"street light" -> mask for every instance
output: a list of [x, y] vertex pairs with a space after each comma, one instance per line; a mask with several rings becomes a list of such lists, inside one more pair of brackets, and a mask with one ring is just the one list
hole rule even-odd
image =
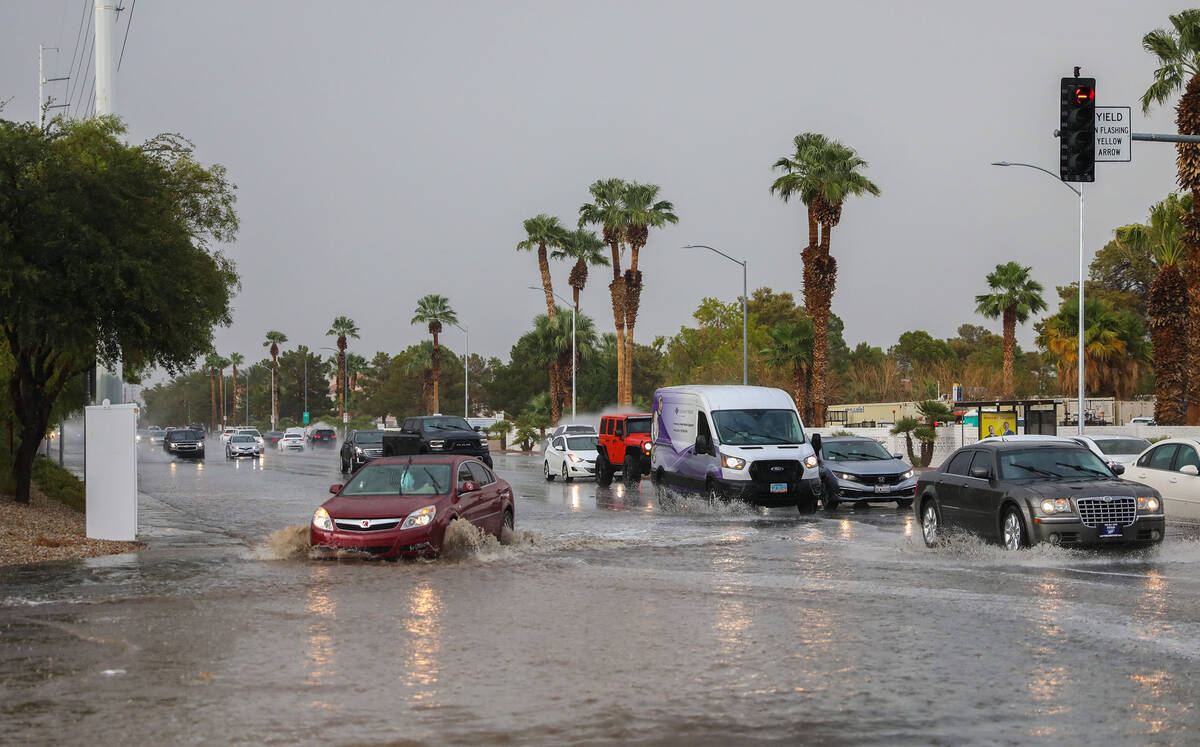
[[465, 347], [464, 368], [464, 419], [469, 418], [469, 375], [468, 371], [469, 367], [469, 333], [466, 327], [456, 322], [452, 322], [453, 325], [464, 332], [465, 338], [464, 349]]
[[1081, 182], [1078, 189], [1046, 169], [1032, 164], [1015, 162], [1000, 161], [991, 163], [995, 166], [1019, 166], [1031, 168], [1050, 175], [1077, 195], [1079, 210], [1079, 272], [1077, 361], [1078, 365], [1077, 418], [1078, 433], [1083, 436], [1085, 429], [1084, 404], [1085, 378], [1084, 299], [1084, 197]]
[[743, 270], [743, 293], [742, 300], [743, 322], [743, 385], [748, 385], [748, 369], [747, 330], [748, 326], [747, 317], [747, 270], [748, 260], [738, 260], [710, 246], [704, 245], [686, 245], [684, 249], [699, 248], [704, 248], [712, 251], [741, 266]]
[[[572, 421], [574, 423], [576, 416], [576, 313], [572, 302], [567, 300], [557, 293], [551, 291], [551, 294], [556, 298], [564, 302], [571, 309], [572, 329]], [[533, 286], [527, 286], [531, 290], [545, 292], [545, 288]]]

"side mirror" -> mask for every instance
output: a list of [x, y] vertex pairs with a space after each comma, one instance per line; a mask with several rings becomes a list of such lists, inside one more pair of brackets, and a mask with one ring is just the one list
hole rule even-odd
[[905, 457], [902, 453], [898, 452], [894, 452], [891, 456], [895, 459], [901, 460]]
[[694, 452], [698, 455], [710, 455], [712, 450], [712, 445], [710, 437], [702, 434], [697, 436]]
[[[1125, 471], [1125, 466], [1120, 463], [1115, 463], [1109, 466], [1113, 473], [1118, 476], [1122, 475]], [[1191, 468], [1195, 471], [1195, 466]], [[1188, 465], [1189, 467], [1192, 465]]]
[[482, 427], [477, 425], [472, 429], [476, 432], [482, 432]]
[[477, 491], [480, 489], [480, 485], [473, 481], [465, 481], [460, 485], [459, 492], [461, 494], [465, 494]]
[[1181, 467], [1179, 471], [1183, 474], [1194, 476], [1200, 475], [1200, 469], [1193, 465], [1186, 465]]
[[329, 492], [332, 494], [336, 494], [340, 492], [343, 488], [343, 484], [334, 484], [329, 487]]
[[970, 470], [970, 476], [979, 479], [990, 479], [990, 470], [985, 467], [972, 467]]
[[822, 448], [822, 436], [818, 433], [814, 433], [811, 437], [811, 444], [815, 455], [821, 456]]

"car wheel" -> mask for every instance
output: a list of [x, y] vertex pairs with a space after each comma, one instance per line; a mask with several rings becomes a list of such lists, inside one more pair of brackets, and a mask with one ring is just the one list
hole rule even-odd
[[345, 474], [349, 472], [350, 466], [347, 460], [341, 459], [340, 469], [341, 467], [341, 473]]
[[720, 488], [715, 481], [709, 479], [707, 486], [707, 496], [709, 503], [715, 504], [723, 499], [723, 494]]
[[822, 502], [826, 510], [831, 511], [835, 511], [840, 503], [838, 492], [826, 489]]
[[921, 528], [923, 539], [927, 547], [933, 547], [938, 543], [940, 526], [938, 513], [936, 505], [932, 499], [927, 499], [922, 507], [921, 518]]
[[553, 482], [556, 476], [550, 472], [548, 461], [544, 461], [544, 477], [547, 482]]
[[1005, 512], [1002, 528], [1002, 538], [1005, 549], [1012, 551], [1028, 546], [1028, 540], [1020, 513], [1017, 509], [1010, 507]]
[[513, 511], [510, 509], [505, 509], [503, 517], [503, 526], [511, 530], [515, 528], [515, 520]]
[[562, 465], [561, 475], [562, 475], [564, 482], [571, 482], [572, 478], [569, 474], [568, 468], [565, 460]]
[[596, 461], [596, 481], [599, 486], [603, 487], [607, 487], [611, 485], [613, 474], [611, 467], [604, 452], [601, 452]]
[[227, 450], [226, 451], [226, 455], [225, 453], [227, 459], [231, 459], [233, 458], [231, 453]]
[[898, 507], [904, 509], [910, 508], [913, 503], [913, 499], [901, 499], [896, 502]]
[[636, 457], [627, 453], [623, 465], [623, 480], [628, 484], [633, 484], [639, 482], [641, 477], [638, 463]]

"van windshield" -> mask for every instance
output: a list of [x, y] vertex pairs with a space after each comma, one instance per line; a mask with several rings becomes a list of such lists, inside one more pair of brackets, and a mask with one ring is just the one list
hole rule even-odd
[[796, 444], [806, 442], [799, 419], [794, 411], [785, 409], [748, 409], [746, 410], [720, 410], [711, 412], [720, 442], [731, 446], [769, 444]]

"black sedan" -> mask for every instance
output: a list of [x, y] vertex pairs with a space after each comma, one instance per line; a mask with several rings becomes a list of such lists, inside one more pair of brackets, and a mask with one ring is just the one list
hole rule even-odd
[[946, 528], [955, 528], [1001, 542], [1006, 549], [1015, 550], [1040, 542], [1070, 546], [1140, 546], [1161, 543], [1166, 529], [1161, 497], [1153, 488], [1118, 478], [1123, 467], [1110, 468], [1087, 448], [1061, 442], [1047, 442], [987, 440], [961, 448], [952, 454], [937, 471], [923, 474], [918, 481], [916, 510], [925, 543], [931, 547], [937, 544]]

